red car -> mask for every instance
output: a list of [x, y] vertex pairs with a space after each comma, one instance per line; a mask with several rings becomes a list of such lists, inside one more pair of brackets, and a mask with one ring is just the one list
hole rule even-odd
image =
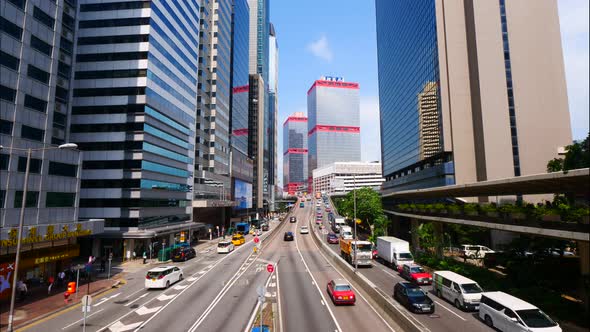
[[329, 233], [327, 236], [327, 242], [330, 244], [338, 244], [339, 242], [338, 236], [334, 233]]
[[327, 293], [331, 298], [334, 304], [348, 304], [355, 305], [356, 297], [350, 285], [346, 280], [342, 279], [332, 279], [327, 285]]
[[400, 273], [402, 277], [416, 284], [421, 285], [428, 285], [432, 284], [433, 279], [431, 274], [427, 272], [420, 266], [416, 264], [404, 264]]

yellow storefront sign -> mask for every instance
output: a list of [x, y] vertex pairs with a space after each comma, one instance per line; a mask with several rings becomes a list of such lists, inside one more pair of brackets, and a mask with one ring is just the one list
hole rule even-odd
[[[27, 235], [22, 237], [22, 244], [27, 244], [36, 243], [44, 241], [52, 241], [65, 239], [74, 237], [85, 236], [92, 234], [92, 230], [85, 230], [82, 228], [82, 224], [77, 224], [75, 230], [70, 231], [68, 224], [62, 227], [61, 232], [57, 233], [54, 225], [47, 226], [46, 232], [43, 236], [38, 233], [37, 227], [30, 227]], [[9, 247], [16, 246], [18, 238], [18, 228], [12, 228], [8, 233], [8, 239], [0, 241], [0, 247]]]

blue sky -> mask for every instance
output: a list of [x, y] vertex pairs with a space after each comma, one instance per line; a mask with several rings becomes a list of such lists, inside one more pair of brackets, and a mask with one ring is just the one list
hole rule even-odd
[[[347, 81], [360, 82], [361, 130], [362, 160], [380, 160], [377, 63], [374, 0], [353, 1], [349, 0], [300, 0], [296, 1], [282, 0], [270, 0], [270, 17], [276, 29], [279, 48], [279, 141], [278, 151], [279, 159], [279, 182], [282, 183], [282, 125], [286, 117], [296, 111], [306, 111], [306, 92], [314, 81], [323, 75], [343, 77]], [[588, 134], [589, 92], [588, 76], [589, 0], [558, 0], [572, 128], [574, 139], [582, 139]]]

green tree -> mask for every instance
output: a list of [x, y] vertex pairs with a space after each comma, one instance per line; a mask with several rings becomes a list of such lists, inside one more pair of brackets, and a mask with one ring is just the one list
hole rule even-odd
[[[382, 203], [379, 193], [371, 188], [363, 188], [356, 190], [356, 217], [361, 220], [360, 228], [369, 229], [372, 224], [373, 228], [373, 233], [370, 239], [374, 242], [374, 237], [384, 235], [390, 222], [383, 212]], [[342, 200], [340, 204], [338, 204], [338, 213], [351, 219], [354, 217], [354, 199], [355, 193], [350, 191]]]
[[590, 132], [586, 139], [581, 142], [575, 142], [574, 144], [566, 146], [566, 153], [565, 158], [555, 158], [549, 161], [547, 165], [547, 172], [553, 172], [562, 171], [566, 172], [573, 169], [586, 168], [590, 167]]

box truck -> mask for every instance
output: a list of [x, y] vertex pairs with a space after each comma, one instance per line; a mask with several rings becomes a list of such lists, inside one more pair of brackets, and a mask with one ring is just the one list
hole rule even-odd
[[389, 236], [383, 236], [377, 238], [377, 246], [378, 256], [388, 263], [394, 266], [397, 271], [405, 264], [413, 263], [413, 257], [410, 251], [409, 242], [401, 239]]
[[[360, 266], [371, 266], [372, 258], [372, 243], [368, 241], [358, 241], [340, 239], [341, 256], [352, 265], [356, 264]], [[355, 258], [355, 250], [356, 252], [356, 261]]]

